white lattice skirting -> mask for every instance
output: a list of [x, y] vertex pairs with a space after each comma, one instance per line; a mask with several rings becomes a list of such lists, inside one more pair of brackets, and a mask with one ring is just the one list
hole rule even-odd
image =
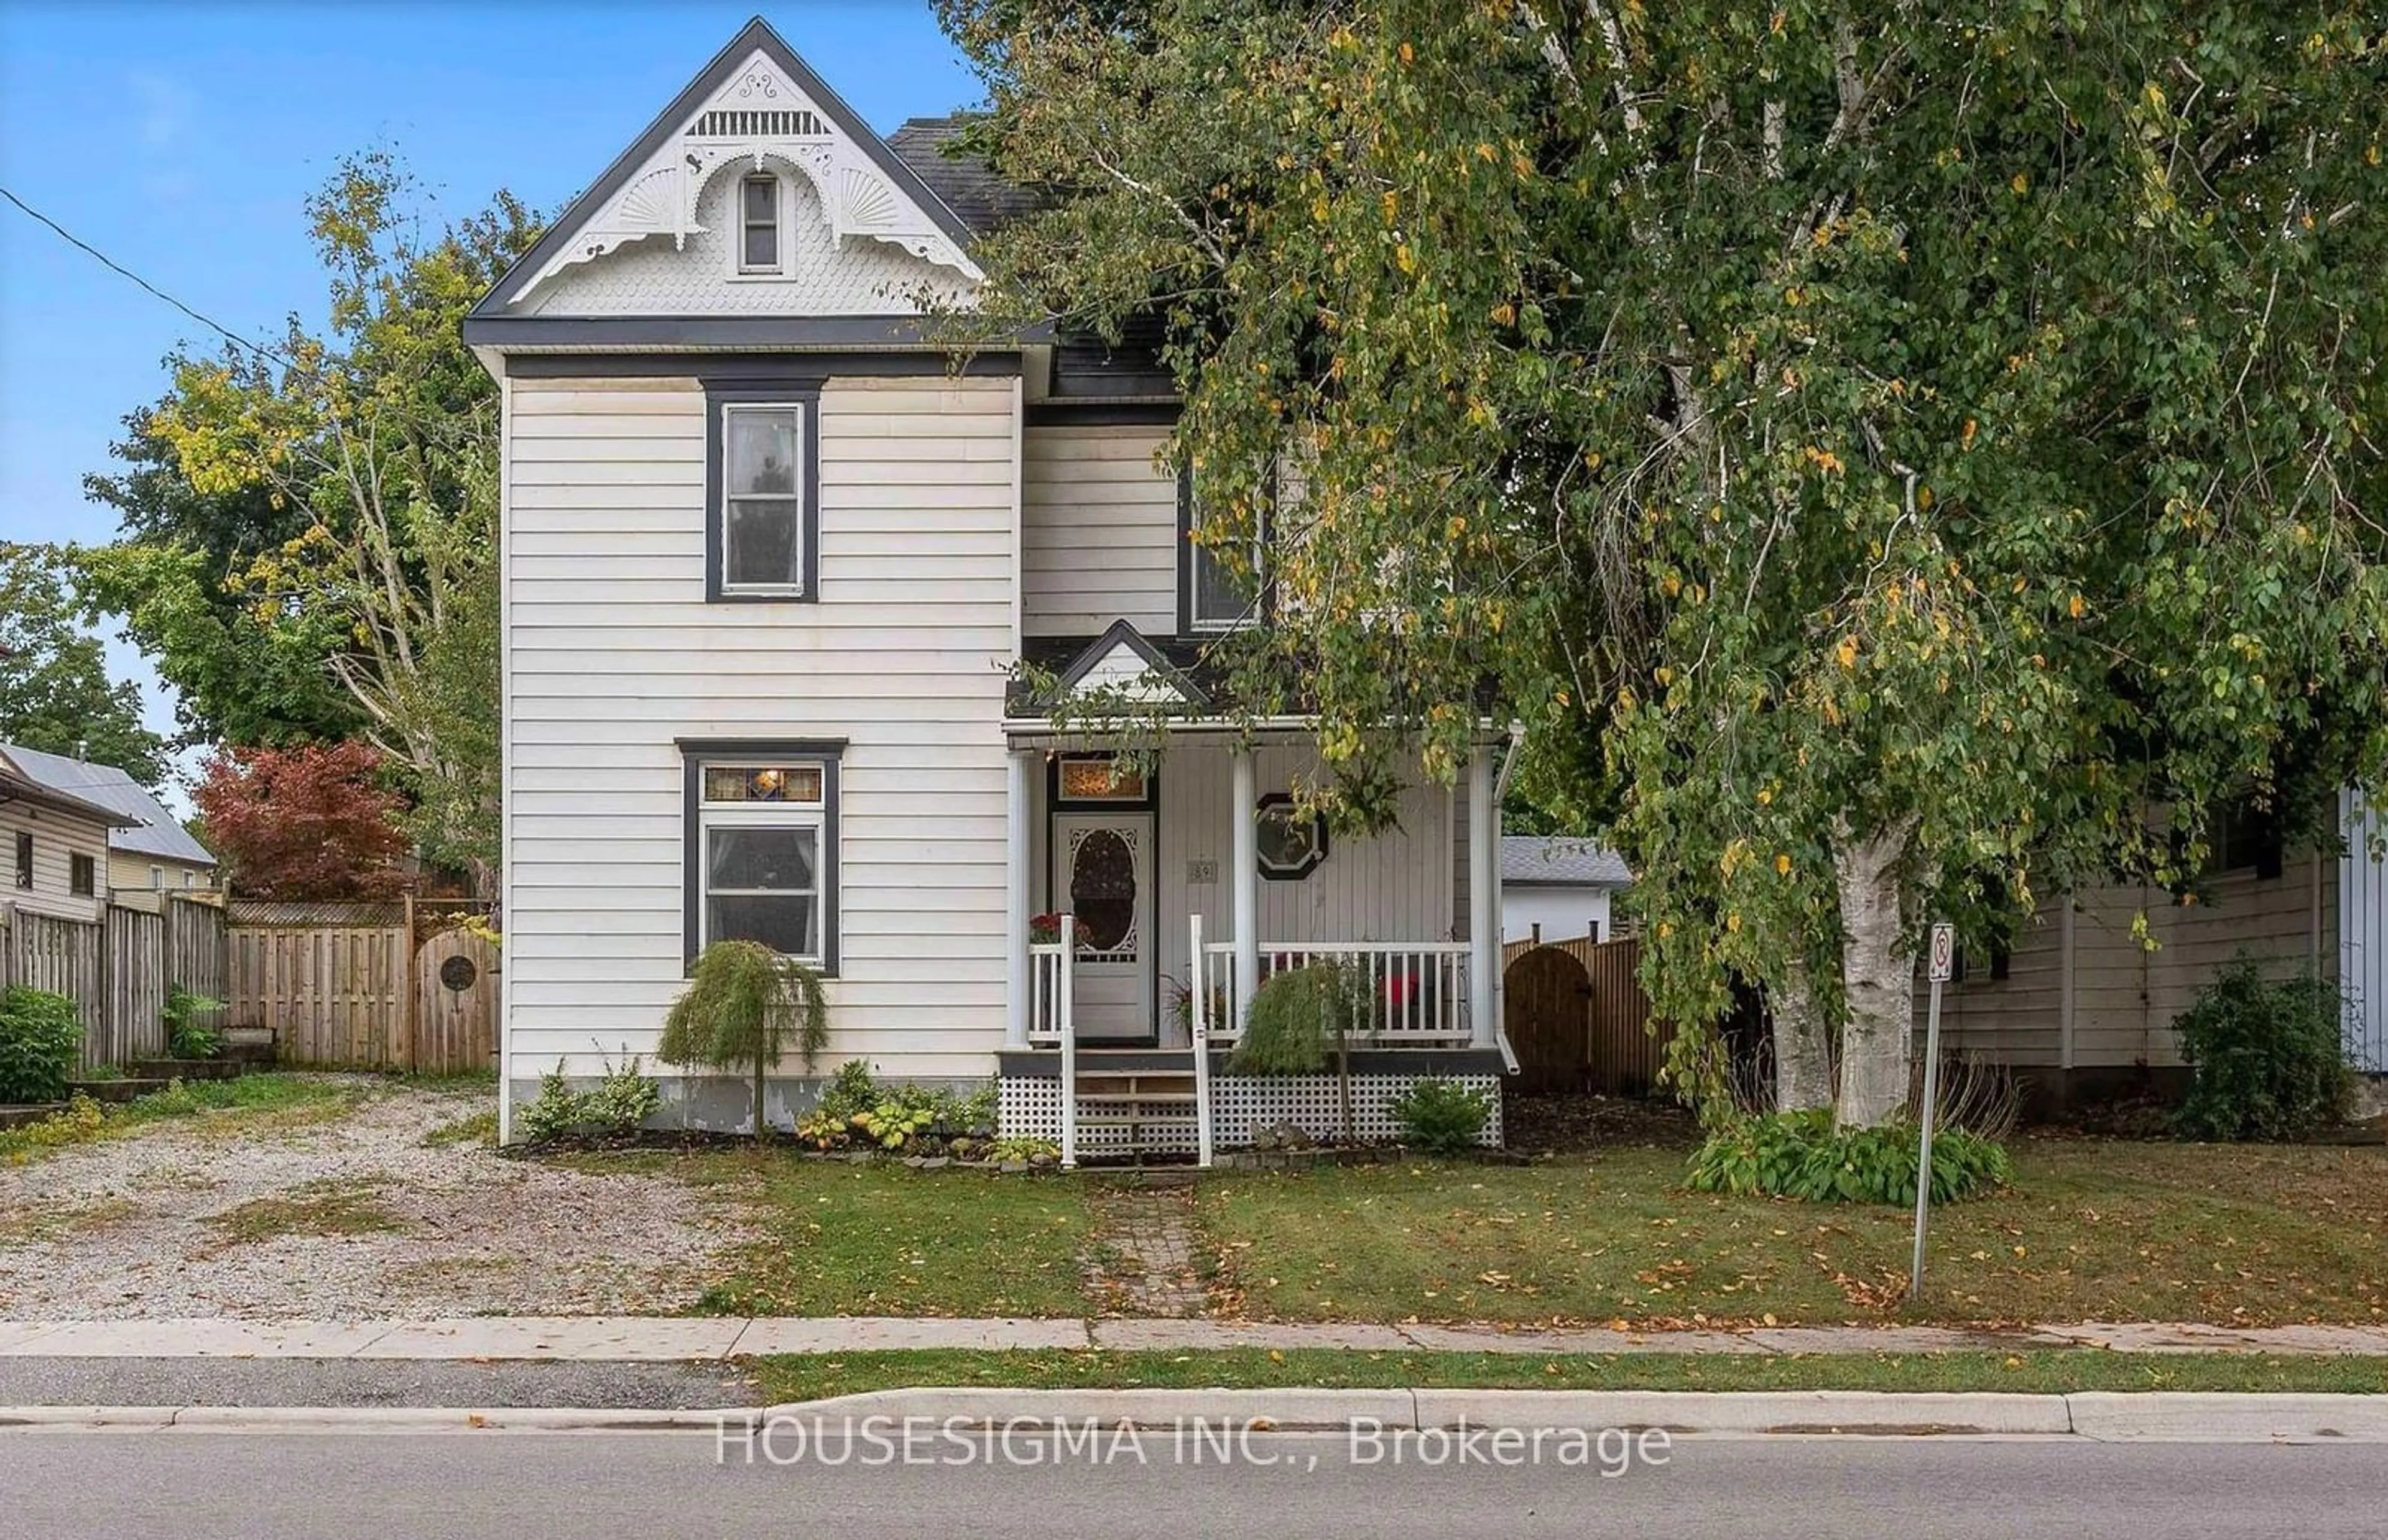
[[[1292, 1077], [1217, 1077], [1212, 1083], [1214, 1144], [1223, 1150], [1251, 1147], [1256, 1130], [1286, 1124], [1324, 1142], [1339, 1135], [1340, 1125], [1339, 1081], [1332, 1074]], [[1503, 1142], [1500, 1082], [1497, 1077], [1360, 1074], [1351, 1079], [1354, 1133], [1363, 1142], [1390, 1142], [1401, 1135], [1391, 1105], [1405, 1089], [1422, 1079], [1442, 1079], [1490, 1096], [1493, 1111], [1478, 1142], [1497, 1149]], [[1050, 1078], [1006, 1077], [1000, 1081], [998, 1108], [1001, 1132], [1007, 1136], [1060, 1139], [1061, 1082]], [[1197, 1148], [1197, 1134], [1188, 1118], [1163, 1116], [1140, 1123], [1134, 1143], [1148, 1152], [1191, 1153]], [[1080, 1146], [1086, 1153], [1129, 1148], [1128, 1130], [1114, 1123], [1095, 1123], [1098, 1115], [1115, 1118], [1118, 1108], [1080, 1104]]]

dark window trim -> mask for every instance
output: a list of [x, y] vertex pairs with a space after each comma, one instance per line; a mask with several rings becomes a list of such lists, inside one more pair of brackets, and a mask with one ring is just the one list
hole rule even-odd
[[[993, 348], [959, 358], [943, 349], [850, 346], [845, 351], [823, 348], [738, 354], [692, 352], [528, 353], [506, 355], [503, 365], [508, 377], [528, 379], [623, 378], [699, 378], [725, 383], [844, 376], [947, 378], [1018, 376], [1022, 368], [1018, 351]], [[883, 343], [902, 340], [892, 336], [875, 339]]]
[[31, 890], [33, 885], [34, 859], [34, 837], [31, 831], [18, 831], [15, 837], [15, 864], [14, 885], [20, 890]]
[[1315, 812], [1311, 816], [1314, 837], [1314, 845], [1310, 857], [1297, 868], [1274, 868], [1258, 853], [1257, 828], [1264, 814], [1277, 807], [1293, 808], [1297, 802], [1289, 793], [1271, 792], [1261, 796], [1251, 812], [1255, 827], [1255, 862], [1259, 877], [1264, 880], [1281, 881], [1305, 881], [1327, 859], [1329, 853], [1328, 832], [1324, 817]]
[[[713, 603], [811, 603], [819, 601], [819, 459], [820, 377], [792, 376], [777, 384], [743, 381], [729, 385], [708, 377], [703, 380], [706, 401], [705, 519], [706, 526], [705, 600]], [[724, 583], [725, 542], [724, 471], [727, 409], [739, 406], [790, 406], [802, 408], [799, 477], [799, 537], [803, 544], [801, 593], [729, 592]]]
[[1023, 418], [1026, 426], [1175, 425], [1182, 413], [1179, 403], [1110, 401], [1099, 399], [1048, 399], [1024, 404]]
[[840, 839], [842, 757], [848, 744], [845, 738], [682, 738], [674, 739], [683, 762], [683, 946], [685, 965], [692, 966], [703, 946], [702, 769], [707, 760], [769, 758], [819, 762], [822, 769], [821, 975], [838, 978], [841, 953], [839, 929], [842, 856]]
[[96, 897], [96, 862], [92, 855], [82, 853], [71, 853], [70, 857], [70, 896]]
[[1158, 768], [1145, 774], [1145, 796], [1136, 799], [1105, 799], [1064, 798], [1061, 789], [1061, 764], [1065, 758], [1117, 759], [1117, 753], [1096, 751], [1065, 751], [1048, 754], [1047, 786], [1048, 804], [1058, 812], [1158, 812]]
[[1256, 600], [1236, 620], [1224, 623], [1213, 621], [1197, 624], [1194, 614], [1195, 545], [1192, 539], [1194, 502], [1190, 470], [1181, 470], [1178, 480], [1177, 511], [1177, 635], [1181, 637], [1203, 637], [1224, 636], [1266, 621], [1273, 608], [1274, 587], [1267, 554], [1269, 522], [1264, 510], [1258, 533], [1263, 554], [1257, 576], [1260, 589]]

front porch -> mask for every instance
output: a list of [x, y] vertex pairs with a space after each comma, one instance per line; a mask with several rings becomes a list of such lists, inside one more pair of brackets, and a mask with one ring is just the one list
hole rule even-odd
[[1010, 723], [1010, 945], [1002, 1106], [1004, 1130], [1061, 1139], [1068, 1154], [1208, 1153], [1250, 1143], [1255, 1132], [1289, 1123], [1315, 1139], [1340, 1136], [1348, 1126], [1340, 1076], [1237, 1077], [1226, 1067], [1255, 994], [1271, 976], [1319, 964], [1344, 969], [1358, 1002], [1343, 1038], [1352, 1060], [1348, 1130], [1364, 1142], [1395, 1137], [1392, 1100], [1417, 1079], [1450, 1078], [1495, 1093], [1509, 1061], [1500, 1027], [1495, 740], [1480, 745], [1458, 789], [1421, 780], [1400, 789], [1395, 825], [1374, 836], [1341, 838], [1299, 813], [1298, 789], [1321, 769], [1307, 725], [1289, 723], [1254, 734], [1201, 718], [1171, 722], [1159, 750], [1131, 758], [1040, 721]]

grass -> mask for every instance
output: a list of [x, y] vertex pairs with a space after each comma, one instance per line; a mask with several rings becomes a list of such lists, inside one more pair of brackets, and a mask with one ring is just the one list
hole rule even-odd
[[499, 1126], [498, 1112], [491, 1107], [442, 1124], [426, 1133], [421, 1142], [426, 1147], [440, 1147], [470, 1143], [489, 1150], [496, 1147]]
[[1192, 1353], [1070, 1351], [895, 1351], [759, 1357], [749, 1363], [766, 1399], [777, 1403], [921, 1385], [1040, 1388], [1361, 1388], [1442, 1387], [1694, 1391], [1830, 1390], [1940, 1392], [2208, 1391], [2388, 1393], [2388, 1359], [2213, 1354], [2133, 1355], [2088, 1350], [1904, 1355], [1698, 1356], [1655, 1354], [1554, 1357], [1481, 1353], [1235, 1349]]
[[332, 1120], [350, 1113], [367, 1092], [358, 1083], [289, 1073], [265, 1073], [222, 1080], [188, 1081], [121, 1104], [104, 1105], [80, 1098], [60, 1113], [39, 1123], [0, 1130], [0, 1160], [20, 1165], [72, 1144], [133, 1133], [164, 1120], [197, 1119], [207, 1136], [232, 1138]]
[[55, 1243], [89, 1231], [104, 1229], [133, 1217], [140, 1207], [129, 1199], [112, 1196], [78, 1204], [59, 1204], [49, 1200], [34, 1207], [0, 1212], [0, 1243]]
[[1680, 1187], [1685, 1155], [1677, 1148], [1626, 1148], [1527, 1168], [1427, 1163], [1220, 1178], [1200, 1188], [1199, 1218], [1246, 1314], [1292, 1319], [1617, 1321], [1655, 1326], [1720, 1322], [2196, 1320], [2253, 1325], [2316, 1320], [2370, 1323], [2388, 1319], [2388, 1149], [2141, 1143], [2052, 1138], [2013, 1141], [2018, 1180], [2008, 1191], [1935, 1211], [1923, 1305], [1904, 1306], [1912, 1217], [1900, 1209], [1691, 1194]]
[[632, 1171], [676, 1176], [692, 1186], [697, 1202], [720, 1202], [743, 1214], [763, 1232], [705, 1293], [696, 1308], [704, 1314], [987, 1316], [1078, 1316], [1089, 1308], [1080, 1288], [1080, 1269], [1090, 1229], [1087, 1187], [1081, 1181], [797, 1159], [782, 1151], [722, 1151], [684, 1153], [632, 1152], [558, 1157], [582, 1172]]
[[405, 1228], [404, 1221], [378, 1202], [378, 1184], [327, 1182], [308, 1183], [288, 1193], [257, 1199], [205, 1218], [202, 1222], [215, 1231], [223, 1245], [256, 1243], [286, 1237], [337, 1237], [396, 1231]]

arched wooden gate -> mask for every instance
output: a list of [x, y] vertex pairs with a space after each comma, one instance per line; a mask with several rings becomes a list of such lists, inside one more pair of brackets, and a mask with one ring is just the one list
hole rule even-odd
[[1504, 974], [1504, 1026], [1520, 1065], [1516, 1087], [1526, 1092], [1575, 1090], [1583, 1085], [1589, 1067], [1589, 1026], [1592, 991], [1586, 967], [1569, 953], [1552, 945], [1527, 950], [1508, 965]]

